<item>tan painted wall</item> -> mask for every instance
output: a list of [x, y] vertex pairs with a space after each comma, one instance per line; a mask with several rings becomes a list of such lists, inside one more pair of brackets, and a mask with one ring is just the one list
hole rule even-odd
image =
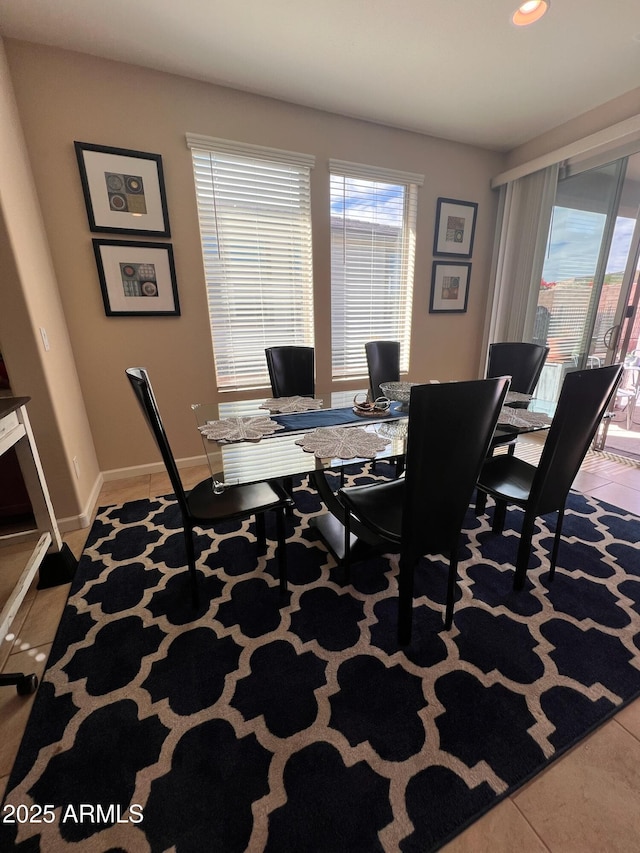
[[625, 94], [559, 126], [553, 130], [543, 134], [512, 150], [507, 156], [505, 171], [533, 160], [543, 155], [602, 130], [624, 120], [640, 114], [640, 87]]
[[[470, 379], [478, 373], [495, 219], [496, 198], [489, 187], [490, 178], [505, 167], [503, 155], [293, 105], [171, 75], [55, 49], [7, 40], [6, 51], [82, 390], [101, 471], [156, 461], [158, 456], [144, 428], [123, 372], [128, 365], [148, 367], [177, 458], [198, 456], [203, 452], [188, 404], [216, 397], [190, 155], [184, 137], [191, 132], [309, 153], [316, 156], [312, 190], [318, 384], [324, 385], [330, 371], [330, 277], [327, 161], [330, 157], [426, 174], [419, 196], [415, 299], [410, 378]], [[107, 318], [104, 312], [72, 141], [77, 140], [162, 154], [182, 314], [180, 318]], [[428, 309], [436, 199], [441, 196], [479, 202], [468, 312], [464, 315], [429, 315]]]
[[[15, 395], [32, 397], [28, 408], [56, 514], [60, 518], [78, 516], [85, 510], [99, 471], [50, 254], [12, 89], [3, 45], [0, 40], [0, 341]], [[40, 335], [40, 326], [46, 329], [51, 349], [45, 352]], [[72, 462], [74, 455], [79, 459], [81, 477], [76, 477]]]

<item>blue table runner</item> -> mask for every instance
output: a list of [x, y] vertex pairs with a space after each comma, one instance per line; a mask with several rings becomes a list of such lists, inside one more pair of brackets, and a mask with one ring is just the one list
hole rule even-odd
[[349, 424], [358, 422], [364, 426], [368, 423], [373, 423], [400, 418], [407, 417], [408, 413], [399, 411], [401, 404], [393, 402], [390, 408], [390, 415], [384, 416], [361, 416], [356, 414], [351, 407], [314, 410], [291, 414], [271, 415], [272, 419], [285, 428], [274, 434], [279, 436], [288, 431], [300, 431], [314, 428], [318, 428]]

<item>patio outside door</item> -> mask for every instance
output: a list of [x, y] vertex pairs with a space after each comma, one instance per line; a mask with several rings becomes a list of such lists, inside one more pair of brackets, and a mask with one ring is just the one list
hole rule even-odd
[[[568, 372], [627, 360], [628, 367], [635, 358], [640, 333], [639, 288], [638, 283], [640, 240], [640, 153], [559, 179], [556, 193], [537, 303], [532, 340], [549, 346], [549, 355], [536, 392], [538, 397], [553, 402], [557, 400], [564, 378]], [[598, 435], [599, 445], [628, 456], [640, 456], [640, 402], [633, 417], [628, 418], [628, 407], [636, 403], [632, 396], [617, 394], [612, 418], [606, 420]], [[630, 384], [638, 374], [627, 371], [623, 383]]]

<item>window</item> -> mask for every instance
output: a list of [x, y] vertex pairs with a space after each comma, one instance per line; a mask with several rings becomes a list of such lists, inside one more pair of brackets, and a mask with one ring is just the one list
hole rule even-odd
[[188, 134], [187, 143], [192, 153], [210, 321], [219, 390], [228, 391], [269, 386], [264, 349], [273, 345], [313, 345], [313, 296], [310, 197], [310, 171], [315, 159], [303, 155]]
[[424, 181], [422, 176], [331, 160], [330, 165], [332, 336], [332, 378], [340, 380], [368, 376], [364, 345], [368, 341], [378, 339], [399, 340], [401, 345], [401, 372], [407, 372], [409, 365], [410, 333], [413, 285], [417, 188]]

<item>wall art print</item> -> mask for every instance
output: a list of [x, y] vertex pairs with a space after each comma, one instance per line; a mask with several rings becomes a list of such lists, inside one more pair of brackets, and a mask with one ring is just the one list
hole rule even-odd
[[180, 312], [172, 244], [93, 239], [93, 244], [106, 316], [178, 316]]
[[478, 205], [474, 202], [468, 202], [445, 198], [438, 198], [433, 253], [437, 255], [453, 255], [470, 258], [472, 254]]
[[103, 146], [74, 141], [90, 229], [93, 232], [108, 232], [169, 237], [170, 231], [161, 155]]
[[465, 313], [467, 309], [471, 263], [443, 262], [433, 261], [429, 313]]

